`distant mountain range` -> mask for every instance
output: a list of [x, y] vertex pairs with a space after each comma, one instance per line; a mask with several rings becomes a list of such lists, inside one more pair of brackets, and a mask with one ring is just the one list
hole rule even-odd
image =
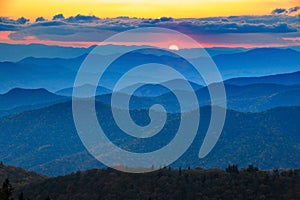
[[50, 103], [51, 102], [52, 104], [60, 102], [66, 100], [66, 97], [57, 95], [50, 92], [45, 89], [27, 89], [15, 88], [4, 94], [0, 95], [0, 110], [8, 110], [22, 106], [28, 106], [33, 105]]
[[212, 58], [218, 67], [224, 79], [226, 79], [246, 76], [247, 77], [272, 75], [277, 74], [288, 73], [292, 72], [299, 71], [300, 56], [300, 52], [290, 49], [263, 48], [257, 48], [259, 49], [254, 49], [244, 52], [231, 54], [221, 55], [217, 55]]
[[[167, 93], [171, 91], [170, 90], [158, 84], [151, 84], [137, 83], [130, 86], [114, 91], [126, 94], [132, 94], [132, 89], [137, 88], [138, 88], [133, 94], [134, 96], [141, 97], [154, 97], [162, 95]], [[77, 87], [81, 91], [85, 91], [87, 92], [82, 92], [82, 97], [87, 97], [92, 96], [88, 94], [92, 94], [94, 88], [97, 87], [96, 92], [93, 96], [98, 96], [107, 94], [111, 94], [113, 89], [109, 89], [105, 87], [99, 86], [95, 86], [87, 84]], [[192, 88], [192, 90], [185, 90], [185, 89], [182, 85], [183, 82], [187, 82], [184, 80], [179, 79], [175, 79], [173, 80], [167, 81], [160, 84], [166, 84], [174, 88], [177, 88], [177, 90], [187, 91], [191, 92], [195, 90], [195, 91], [203, 87], [202, 85], [199, 85], [193, 82], [189, 82]], [[55, 94], [72, 97], [73, 93], [73, 87], [69, 87], [71, 88], [67, 88], [60, 90], [56, 91]]]
[[0, 117], [2, 116], [6, 116], [30, 110], [33, 110], [46, 107], [57, 103], [66, 101], [70, 99], [69, 97], [62, 96], [54, 94], [44, 89], [27, 89], [15, 88], [4, 94], [0, 94]]
[[[253, 85], [239, 86], [229, 85], [225, 85], [226, 94], [227, 108], [244, 112], [257, 112], [283, 106], [296, 106], [300, 105], [300, 100], [299, 95], [300, 89], [300, 85], [287, 86], [271, 84], [255, 84]], [[178, 102], [173, 93], [171, 92], [167, 92], [158, 96], [152, 95], [148, 96], [149, 93], [144, 94], [145, 96], [138, 94], [138, 96], [131, 96], [130, 105], [130, 109], [145, 109], [154, 104], [157, 103], [168, 106], [170, 112], [179, 112]], [[211, 99], [206, 86], [196, 91], [199, 106], [206, 106], [211, 104]], [[111, 104], [111, 97], [110, 93], [105, 95], [100, 95], [95, 98], [99, 101], [109, 105]], [[190, 99], [186, 98], [183, 102], [187, 106], [187, 110], [182, 111], [189, 111], [198, 108], [198, 105], [191, 104]], [[176, 91], [183, 96], [187, 96], [190, 91]], [[119, 93], [119, 98], [127, 98], [127, 93]], [[127, 109], [127, 104], [125, 103], [118, 105], [122, 108]], [[218, 99], [216, 106], [217, 105], [222, 105], [223, 99]], [[149, 89], [146, 91], [154, 91]], [[163, 91], [159, 91], [160, 94]]]
[[94, 46], [89, 47], [91, 48], [79, 48], [69, 47], [55, 46], [51, 46], [40, 44], [30, 44], [26, 45], [20, 44], [12, 44], [0, 43], [0, 61], [4, 61], [17, 62], [27, 57], [33, 57], [40, 58], [44, 57], [49, 58], [70, 58], [77, 57], [90, 52], [94, 47]]
[[[299, 96], [300, 88], [300, 84], [296, 85], [288, 85], [299, 83], [298, 77], [300, 73], [296, 73], [277, 75], [264, 77], [250, 78], [243, 78], [231, 79], [225, 82], [226, 97], [227, 103], [227, 108], [239, 111], [248, 112], [257, 112], [283, 106], [296, 106], [300, 105], [300, 100]], [[50, 92], [44, 89], [24, 89], [16, 88], [0, 96], [0, 116], [5, 116], [31, 110], [42, 108], [62, 102], [70, 100], [73, 89], [69, 88], [57, 91], [56, 94]], [[178, 103], [172, 92], [165, 88], [154, 84], [146, 84], [136, 90], [131, 98], [130, 109], [146, 109], [151, 105], [155, 103], [161, 103], [168, 106], [170, 112], [178, 112]], [[197, 95], [200, 107], [210, 105], [210, 97], [207, 88], [192, 82], [190, 82]], [[111, 105], [111, 90], [107, 88], [99, 86], [96, 92], [96, 100]], [[193, 91], [186, 91], [180, 86], [182, 80], [174, 80], [165, 82], [177, 88], [177, 92], [184, 96]], [[120, 89], [119, 94], [127, 96], [131, 87]], [[185, 99], [187, 105], [189, 110], [197, 109], [197, 105], [190, 104], [189, 99]], [[88, 92], [93, 88], [91, 85], [84, 85], [80, 88]], [[127, 110], [127, 105], [119, 105]], [[133, 85], [140, 86], [143, 84]], [[214, 87], [213, 83], [210, 87]], [[278, 85], [279, 82], [283, 85]]]
[[[148, 140], [133, 139], [127, 136], [117, 127], [111, 115], [110, 109], [112, 90], [115, 83], [132, 66], [159, 61], [163, 64], [173, 66], [190, 81], [193, 91], [182, 88], [182, 79], [163, 79], [170, 76], [166, 73], [158, 73], [157, 77], [176, 88], [176, 92], [184, 96], [194, 91], [199, 101], [201, 116], [200, 128], [194, 142], [190, 148], [179, 160], [171, 165], [175, 167], [184, 167], [224, 168], [231, 163], [244, 167], [251, 163], [263, 169], [284, 168], [299, 168], [300, 164], [300, 137], [299, 133], [300, 127], [299, 115], [300, 111], [300, 52], [295, 50], [279, 48], [243, 49], [229, 49], [215, 48], [208, 50], [223, 76], [227, 103], [227, 113], [225, 126], [219, 141], [213, 150], [206, 158], [199, 160], [198, 153], [208, 125], [211, 113], [210, 106], [211, 102], [208, 89], [200, 78], [195, 76], [195, 71], [191, 70], [190, 64], [183, 59], [167, 53], [161, 52], [152, 56], [151, 51], [132, 52], [113, 63], [96, 89], [96, 108], [99, 121], [109, 133], [108, 137], [116, 144], [127, 150], [147, 152], [161, 147], [171, 140], [178, 127], [179, 113], [179, 104], [171, 91], [160, 85], [152, 83], [144, 85], [141, 81], [120, 89], [117, 93], [127, 98], [132, 87], [139, 87], [132, 95], [130, 101], [130, 113], [133, 119], [140, 124], [146, 124], [150, 121], [147, 116], [149, 106], [157, 103], [165, 106], [168, 113], [168, 123], [160, 134]], [[73, 119], [71, 98], [73, 91], [74, 80], [80, 66], [92, 48], [51, 47], [43, 45], [14, 45], [0, 44], [0, 84], [0, 159], [6, 163], [43, 173], [52, 176], [61, 175], [79, 170], [105, 166], [92, 157], [84, 147], [76, 132]], [[97, 55], [101, 59], [108, 58], [117, 46], [108, 45], [102, 55]], [[196, 112], [199, 107], [192, 104], [188, 98], [184, 100], [188, 107], [184, 112]], [[138, 76], [132, 74], [130, 78], [143, 80], [154, 75], [146, 72]], [[95, 87], [87, 83], [78, 87], [88, 93]], [[95, 73], [91, 71], [84, 71], [86, 77], [95, 77]], [[119, 105], [118, 109], [127, 109], [127, 105]], [[221, 83], [212, 83], [208, 86], [212, 88]], [[217, 107], [225, 99], [218, 99]], [[16, 55], [11, 54], [16, 49]], [[190, 51], [185, 49], [186, 53]]]
[[[207, 168], [213, 168], [218, 167], [224, 168], [230, 163], [234, 163], [240, 166], [247, 166], [250, 162], [263, 169], [280, 168], [296, 168], [300, 166], [299, 159], [300, 152], [298, 146], [300, 141], [299, 134], [300, 124], [299, 117], [300, 107], [291, 107], [277, 108], [259, 113], [244, 113], [228, 110], [224, 129], [219, 141], [213, 150], [206, 158], [199, 160], [197, 156], [202, 141], [209, 121], [210, 111], [210, 107], [201, 108], [201, 117], [200, 128], [194, 142], [188, 151], [177, 161], [172, 166], [193, 167], [199, 166]], [[6, 163], [43, 173], [50, 175], [56, 175], [65, 174], [73, 171], [98, 167], [103, 167], [103, 165], [94, 159], [84, 148], [78, 136], [74, 126], [70, 102], [66, 102], [49, 107], [37, 110], [24, 112], [16, 115], [1, 118], [0, 123], [0, 138], [1, 142], [0, 147], [0, 159]], [[98, 102], [95, 107], [99, 111], [98, 118], [104, 130], [109, 129], [111, 134], [107, 136], [116, 144], [126, 149], [130, 150], [149, 151], [160, 147], [172, 138], [172, 134], [176, 133], [176, 124], [177, 114], [171, 114], [168, 122], [168, 128], [163, 130], [157, 137], [146, 141], [136, 141], [124, 136], [117, 128], [109, 113], [110, 106]], [[140, 110], [133, 110], [131, 113], [133, 118], [141, 120], [145, 123], [144, 118], [138, 117], [146, 111]]]
[[228, 84], [241, 86], [255, 84], [262, 84], [264, 83], [282, 85], [299, 85], [300, 83], [300, 71], [298, 71], [293, 73], [279, 74], [274, 75], [259, 77], [243, 77], [235, 78], [224, 81], [225, 84]]
[[[21, 60], [27, 57], [46, 58], [72, 58], [77, 57], [81, 55], [89, 53], [95, 46], [92, 46], [88, 48], [80, 48], [57, 46], [52, 46], [41, 44], [30, 44], [26, 45], [18, 44], [10, 44], [0, 43], [0, 61], [7, 61], [16, 62]], [[242, 52], [248, 50], [243, 48], [221, 48], [216, 47], [212, 48], [206, 48], [206, 51], [212, 56], [222, 54], [226, 54]], [[112, 54], [110, 53], [115, 52], [121, 52], [120, 49], [123, 51], [125, 50], [129, 51], [133, 48], [129, 46], [115, 45], [105, 45], [101, 47], [104, 55]], [[195, 49], [181, 49], [182, 53], [191, 55], [195, 54]]]
[[[81, 97], [89, 97], [93, 90], [93, 88], [97, 87], [96, 92], [94, 95], [99, 95], [110, 94], [112, 91], [110, 89], [103, 87], [99, 86], [95, 86], [87, 84], [80, 86], [76, 89], [80, 89], [80, 91], [86, 91], [86, 93], [82, 94], [83, 96]], [[59, 90], [55, 92], [56, 94], [71, 97], [73, 94], [73, 87], [69, 87], [71, 88], [67, 88]]]
[[[0, 89], [0, 93], [4, 93], [16, 87], [23, 88], [44, 88], [53, 92], [66, 88], [72, 87], [78, 70], [81, 64], [84, 60], [87, 54], [83, 54], [74, 58], [40, 58], [28, 57], [16, 62], [0, 62]], [[295, 72], [300, 71], [299, 65], [300, 61], [300, 52], [289, 49], [282, 49], [262, 48], [237, 53], [225, 54], [219, 54], [212, 57], [219, 69], [224, 80], [232, 78], [244, 77], [263, 76]], [[128, 66], [137, 65], [147, 63], [155, 62], [159, 59], [164, 64], [172, 65], [181, 72], [186, 75], [187, 79], [198, 84], [203, 85], [203, 81], [198, 77], [196, 77], [194, 72], [190, 71], [186, 63], [183, 59], [171, 57], [167, 55], [152, 55], [147, 52], [140, 52], [132, 53], [124, 59], [117, 62], [114, 70], [108, 72], [105, 81], [102, 86], [111, 89], [115, 77], [120, 76]], [[94, 72], [86, 72], [88, 76], [95, 76]], [[168, 77], [168, 74], [160, 74], [156, 76]], [[111, 56], [109, 55], [100, 55], [100, 59], [104, 56]], [[146, 73], [142, 76], [151, 76]], [[279, 85], [284, 83], [275, 83]]]

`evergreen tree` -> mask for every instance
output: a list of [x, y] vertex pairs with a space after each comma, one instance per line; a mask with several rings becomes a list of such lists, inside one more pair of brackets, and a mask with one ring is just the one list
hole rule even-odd
[[23, 192], [21, 192], [18, 199], [21, 200], [25, 200]]
[[51, 200], [50, 196], [47, 196], [46, 200]]
[[228, 166], [225, 170], [226, 172], [231, 173], [239, 173], [238, 166], [239, 165], [228, 165]]
[[13, 190], [13, 188], [8, 179], [5, 179], [5, 180], [2, 185], [2, 187], [0, 191], [0, 199], [3, 200], [13, 200], [12, 194]]
[[259, 170], [258, 169], [258, 168], [253, 166], [251, 163], [249, 166], [248, 164], [247, 172], [254, 173]]

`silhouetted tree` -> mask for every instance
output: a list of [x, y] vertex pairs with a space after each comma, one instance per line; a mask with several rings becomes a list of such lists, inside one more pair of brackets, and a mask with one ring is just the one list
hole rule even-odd
[[51, 200], [50, 196], [47, 196], [46, 200]]
[[18, 200], [25, 200], [23, 192], [21, 192], [18, 198]]
[[228, 165], [228, 166], [225, 170], [226, 172], [231, 173], [239, 173], [238, 166], [239, 165]]
[[251, 163], [249, 166], [248, 164], [247, 172], [253, 173], [259, 170], [258, 169], [258, 168], [253, 166]]
[[12, 194], [13, 190], [13, 188], [8, 179], [5, 179], [5, 180], [2, 185], [2, 187], [0, 191], [0, 199], [3, 200], [13, 200]]

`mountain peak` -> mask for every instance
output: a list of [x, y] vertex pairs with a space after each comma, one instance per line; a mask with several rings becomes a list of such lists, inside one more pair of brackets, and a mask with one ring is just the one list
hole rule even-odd
[[52, 93], [47, 90], [43, 88], [32, 89], [22, 88], [14, 88], [10, 90], [6, 93], [3, 95], [12, 95], [17, 94], [32, 93], [50, 94]]

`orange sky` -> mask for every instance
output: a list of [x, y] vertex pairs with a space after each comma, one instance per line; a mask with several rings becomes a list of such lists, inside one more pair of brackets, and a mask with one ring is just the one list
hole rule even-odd
[[299, 5], [299, 0], [156, 0], [90, 0], [0, 0], [0, 11], [1, 15], [13, 18], [17, 18], [23, 16], [33, 20], [37, 17], [42, 16], [46, 18], [51, 19], [54, 14], [63, 13], [66, 17], [77, 14], [94, 15], [101, 17], [115, 17], [119, 16], [142, 17], [151, 17], [153, 18], [165, 16], [180, 17], [202, 17], [217, 16], [240, 15], [255, 15], [268, 14], [275, 8], [290, 8]]

